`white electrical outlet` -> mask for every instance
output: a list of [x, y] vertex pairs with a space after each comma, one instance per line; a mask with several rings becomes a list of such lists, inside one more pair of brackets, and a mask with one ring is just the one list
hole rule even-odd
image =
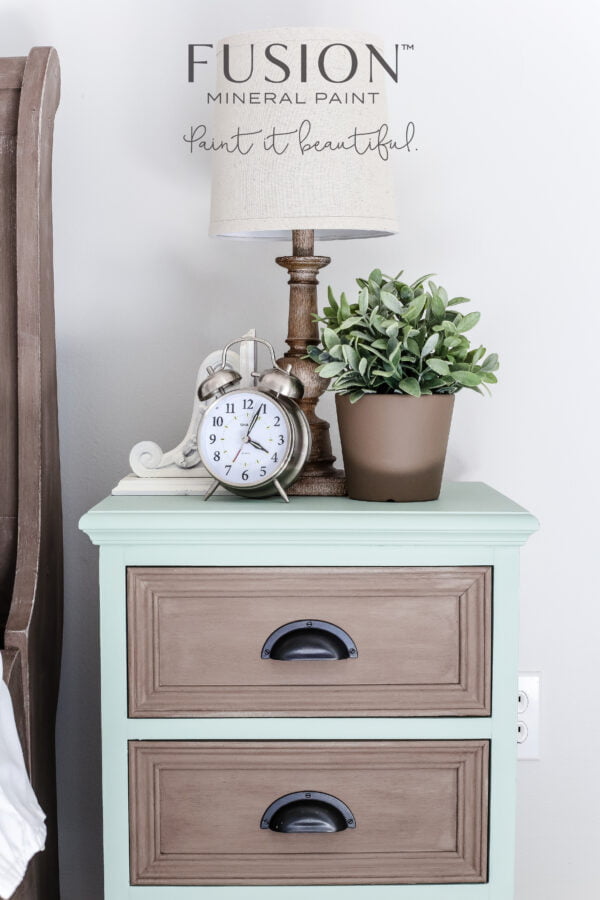
[[540, 759], [539, 721], [540, 711], [540, 673], [521, 673], [518, 679], [517, 712], [517, 733], [518, 759]]

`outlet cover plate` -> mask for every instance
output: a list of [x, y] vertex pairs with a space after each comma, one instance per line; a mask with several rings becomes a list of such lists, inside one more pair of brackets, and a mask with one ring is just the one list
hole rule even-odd
[[518, 759], [529, 760], [539, 760], [540, 756], [540, 685], [541, 677], [540, 673], [520, 673], [518, 680], [517, 715], [517, 737]]

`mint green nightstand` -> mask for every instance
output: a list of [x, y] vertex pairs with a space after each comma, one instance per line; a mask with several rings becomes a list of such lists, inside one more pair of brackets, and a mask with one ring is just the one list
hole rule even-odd
[[401, 900], [509, 900], [513, 897], [519, 548], [538, 525], [529, 513], [482, 483], [448, 483], [436, 503], [370, 504], [339, 498], [293, 498], [288, 507], [278, 499], [255, 501], [220, 495], [207, 503], [196, 497], [109, 497], [82, 518], [80, 526], [100, 548], [104, 843], [106, 900], [272, 900], [397, 898]]

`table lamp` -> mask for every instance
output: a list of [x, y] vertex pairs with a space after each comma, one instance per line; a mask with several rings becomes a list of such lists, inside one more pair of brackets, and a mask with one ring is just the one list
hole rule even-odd
[[221, 39], [217, 49], [217, 89], [209, 101], [214, 107], [214, 164], [212, 180], [210, 235], [242, 239], [292, 240], [292, 255], [278, 257], [275, 262], [289, 271], [288, 351], [277, 363], [291, 370], [304, 383], [305, 393], [300, 404], [310, 422], [313, 450], [301, 476], [289, 492], [304, 495], [344, 495], [344, 472], [334, 467], [328, 423], [316, 415], [315, 406], [329, 383], [316, 374], [314, 363], [305, 358], [308, 346], [319, 341], [317, 314], [317, 272], [331, 261], [327, 256], [314, 256], [314, 241], [384, 236], [396, 232], [392, 152], [380, 145], [382, 125], [387, 128], [385, 81], [398, 78], [395, 62], [386, 58], [380, 42], [371, 36], [329, 28], [280, 28]]

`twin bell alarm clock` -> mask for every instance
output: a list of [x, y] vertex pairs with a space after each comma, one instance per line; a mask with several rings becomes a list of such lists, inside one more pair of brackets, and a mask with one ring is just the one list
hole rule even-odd
[[277, 365], [273, 346], [263, 339], [253, 338], [256, 342], [265, 345], [270, 351], [272, 367], [260, 373], [251, 373], [258, 381], [254, 388], [237, 387], [242, 376], [227, 364], [227, 355], [230, 348], [242, 339], [233, 340], [224, 348], [220, 365], [216, 368], [208, 367], [209, 376], [200, 384], [198, 395], [201, 401], [212, 401], [205, 411], [199, 428], [198, 447], [203, 464], [215, 480], [203, 498], [208, 500], [220, 484], [234, 494], [260, 499], [279, 493], [285, 501], [289, 502], [285, 489], [298, 477], [310, 453], [311, 437], [309, 425], [305, 415], [295, 402], [303, 397], [304, 388], [299, 379]]

